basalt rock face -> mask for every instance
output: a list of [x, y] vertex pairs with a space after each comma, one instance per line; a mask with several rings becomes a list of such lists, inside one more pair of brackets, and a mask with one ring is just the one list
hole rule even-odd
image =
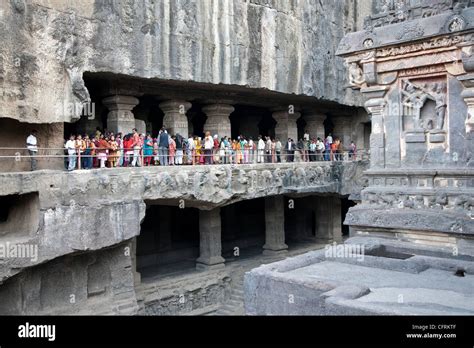
[[351, 105], [361, 105], [350, 89], [343, 89], [347, 83], [343, 61], [335, 56], [336, 46], [345, 33], [353, 29], [359, 22], [354, 10], [356, 2], [303, 0], [293, 1], [276, 0], [224, 1], [220, 0], [106, 1], [9, 0], [0, 2], [0, 36], [2, 40], [0, 59], [0, 81], [3, 88], [0, 100], [0, 116], [35, 123], [69, 122], [78, 119], [81, 109], [73, 107], [89, 100], [89, 94], [82, 77], [84, 72], [107, 72], [149, 78], [189, 81], [218, 84], [231, 84], [310, 96]]

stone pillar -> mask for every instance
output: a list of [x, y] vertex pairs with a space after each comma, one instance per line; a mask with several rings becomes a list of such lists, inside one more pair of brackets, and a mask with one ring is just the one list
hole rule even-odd
[[332, 196], [327, 197], [314, 197], [314, 203], [316, 214], [316, 239], [321, 242], [328, 243], [333, 241], [338, 242], [342, 242], [341, 209], [341, 202], [340, 198]]
[[334, 129], [332, 135], [334, 137], [339, 137], [341, 140], [344, 147], [344, 149], [348, 148], [352, 139], [351, 138], [351, 118], [347, 116], [336, 116], [338, 117], [333, 117], [332, 120], [334, 125]]
[[296, 120], [301, 116], [299, 112], [290, 113], [286, 110], [281, 111], [274, 111], [272, 116], [277, 123], [275, 127], [275, 137], [279, 139], [283, 145], [287, 142], [288, 138], [292, 138], [296, 142], [298, 141], [297, 126]]
[[284, 196], [273, 196], [265, 198], [265, 243], [263, 247], [263, 255], [273, 255], [287, 252], [288, 247], [285, 243], [284, 213]]
[[318, 138], [324, 139], [325, 137], [325, 133], [324, 122], [326, 118], [326, 115], [319, 113], [315, 113], [312, 112], [308, 113], [304, 113], [303, 117], [306, 122], [306, 126], [305, 129], [308, 130], [311, 139], [314, 138]]
[[188, 119], [185, 113], [193, 106], [189, 102], [182, 100], [169, 100], [159, 104], [160, 109], [164, 112], [163, 125], [167, 130], [169, 134], [174, 135], [179, 134], [187, 139], [189, 130], [188, 125]]
[[204, 126], [204, 132], [209, 131], [213, 137], [216, 133], [218, 135], [219, 139], [226, 136], [231, 138], [231, 122], [229, 118], [230, 114], [235, 110], [233, 106], [228, 104], [211, 104], [202, 108], [202, 111], [206, 114], [207, 118], [206, 122]]
[[199, 270], [206, 270], [210, 269], [223, 268], [225, 260], [221, 255], [221, 225], [220, 208], [216, 208], [210, 211], [202, 210], [199, 211], [200, 246], [200, 255], [196, 262], [196, 268]]
[[389, 87], [385, 86], [383, 87], [374, 87], [362, 88], [361, 92], [365, 95], [368, 100], [365, 104], [365, 107], [370, 116], [372, 125], [370, 139], [370, 164], [371, 168], [385, 168], [385, 145], [384, 122], [384, 114], [386, 103], [384, 97]]
[[109, 110], [107, 117], [107, 129], [115, 133], [119, 133], [126, 134], [131, 133], [132, 129], [136, 127], [136, 123], [132, 110], [139, 102], [137, 98], [132, 96], [116, 95], [105, 98], [102, 102]]

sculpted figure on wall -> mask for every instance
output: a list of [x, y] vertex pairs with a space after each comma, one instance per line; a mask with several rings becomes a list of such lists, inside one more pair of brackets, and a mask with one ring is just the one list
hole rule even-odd
[[361, 68], [356, 62], [352, 62], [349, 66], [349, 81], [352, 86], [361, 87], [365, 84], [366, 84], [366, 81], [363, 72]]
[[436, 83], [434, 89], [434, 90], [431, 94], [433, 98], [436, 103], [436, 111], [437, 115], [436, 120], [436, 127], [434, 127], [438, 130], [442, 130], [444, 127], [444, 122], [447, 105], [446, 100], [446, 94], [444, 91], [444, 87], [442, 83]]
[[[417, 85], [409, 81], [405, 81], [405, 85], [402, 89], [403, 101], [403, 105], [409, 108], [413, 111], [414, 129], [421, 129], [429, 130], [433, 129], [438, 130], [443, 130], [447, 105], [446, 98], [446, 85], [441, 82], [437, 82], [429, 84]], [[421, 121], [421, 111], [423, 107], [428, 99], [434, 101], [436, 104], [435, 111], [436, 109], [435, 121], [430, 119], [430, 120]]]
[[404, 97], [403, 101], [403, 105], [408, 107], [414, 111], [413, 116], [414, 124], [414, 128], [418, 129], [422, 128], [420, 120], [421, 110], [429, 96], [423, 89], [415, 85], [408, 81], [406, 81], [405, 86], [401, 91]]

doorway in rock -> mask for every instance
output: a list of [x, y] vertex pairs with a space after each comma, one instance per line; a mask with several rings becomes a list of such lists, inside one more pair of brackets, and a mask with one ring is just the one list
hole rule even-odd
[[263, 198], [239, 202], [228, 206], [221, 207], [222, 249], [222, 256], [229, 262], [243, 258], [258, 255], [262, 253], [262, 248], [265, 242], [265, 203]]
[[349, 226], [343, 224], [347, 213], [350, 208], [356, 205], [356, 202], [352, 201], [345, 197], [346, 198], [341, 198], [341, 226], [342, 234], [344, 238], [348, 238], [349, 236]]
[[181, 209], [176, 206], [154, 205], [147, 205], [145, 218], [141, 225], [141, 230], [140, 234], [137, 238], [137, 271], [141, 273], [142, 279], [152, 278], [158, 275], [190, 271], [195, 269], [195, 261], [199, 255], [199, 210], [195, 208], [187, 208]]

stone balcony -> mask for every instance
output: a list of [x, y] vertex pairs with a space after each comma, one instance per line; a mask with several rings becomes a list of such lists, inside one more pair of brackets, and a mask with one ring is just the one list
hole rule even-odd
[[367, 161], [348, 162], [324, 162], [236, 165], [125, 168], [82, 170], [71, 172], [44, 170], [33, 172], [7, 173], [1, 174], [0, 198], [9, 202], [9, 216], [0, 226], [0, 243], [38, 245], [39, 254], [37, 260], [21, 258], [7, 258], [0, 263], [0, 280], [4, 280], [19, 272], [23, 268], [33, 266], [61, 256], [82, 251], [98, 250], [130, 240], [140, 234], [140, 224], [145, 215], [146, 203], [192, 207], [209, 210], [238, 202], [262, 197], [282, 195], [293, 197], [315, 194], [348, 195], [359, 195], [366, 182], [361, 173], [369, 166]]

